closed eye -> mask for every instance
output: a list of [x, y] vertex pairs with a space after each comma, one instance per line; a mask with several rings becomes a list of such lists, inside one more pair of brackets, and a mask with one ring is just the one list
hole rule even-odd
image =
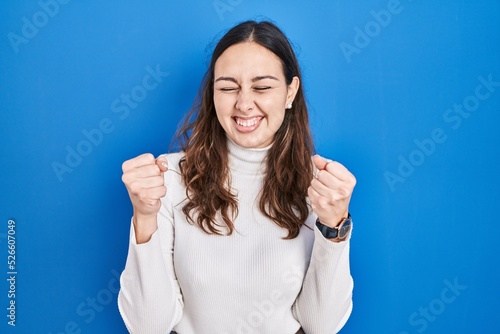
[[255, 87], [254, 89], [258, 91], [263, 91], [271, 89], [271, 87], [269, 86], [263, 86], [259, 87]]
[[227, 92], [231, 92], [237, 90], [237, 88], [231, 87], [222, 87], [224, 88], [219, 88], [220, 91]]

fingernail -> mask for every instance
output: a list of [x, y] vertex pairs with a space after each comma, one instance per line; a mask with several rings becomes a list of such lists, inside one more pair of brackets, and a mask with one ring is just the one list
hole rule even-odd
[[167, 162], [161, 162], [161, 165], [165, 167], [166, 168], [168, 168], [168, 166]]

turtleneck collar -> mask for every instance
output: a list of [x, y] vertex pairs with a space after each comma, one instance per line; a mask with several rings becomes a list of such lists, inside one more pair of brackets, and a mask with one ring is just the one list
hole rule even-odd
[[266, 147], [260, 148], [244, 148], [238, 145], [228, 138], [227, 142], [228, 148], [228, 153], [229, 167], [233, 173], [234, 172], [241, 174], [264, 174], [266, 167], [265, 163], [265, 159], [270, 148], [271, 148], [272, 144]]

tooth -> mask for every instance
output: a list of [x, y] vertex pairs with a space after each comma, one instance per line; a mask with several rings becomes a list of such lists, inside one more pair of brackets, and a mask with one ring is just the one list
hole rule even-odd
[[242, 119], [236, 117], [236, 120], [237, 124], [238, 124], [245, 127], [250, 127], [256, 125], [258, 122], [258, 117], [256, 117], [249, 119], [246, 120]]

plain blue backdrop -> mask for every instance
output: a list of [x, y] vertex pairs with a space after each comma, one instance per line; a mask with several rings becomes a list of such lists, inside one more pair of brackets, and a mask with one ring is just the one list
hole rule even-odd
[[[0, 278], [0, 333], [127, 333], [116, 307], [117, 276], [123, 269], [127, 252], [131, 207], [121, 179], [121, 162], [144, 152], [166, 153], [179, 120], [192, 103], [205, 70], [214, 38], [236, 23], [247, 19], [266, 18], [275, 21], [294, 43], [302, 68], [317, 152], [345, 164], [359, 180], [350, 207], [356, 224], [352, 241], [351, 265], [355, 283], [353, 313], [342, 333], [499, 333], [500, 225], [498, 221], [500, 144], [500, 1], [425, 1], [409, 0], [315, 1], [213, 0], [197, 1], [106, 1], [31, 0], [0, 3], [0, 160]], [[15, 297], [9, 297], [8, 220], [15, 221]], [[15, 327], [8, 325], [9, 303], [16, 300]]]

